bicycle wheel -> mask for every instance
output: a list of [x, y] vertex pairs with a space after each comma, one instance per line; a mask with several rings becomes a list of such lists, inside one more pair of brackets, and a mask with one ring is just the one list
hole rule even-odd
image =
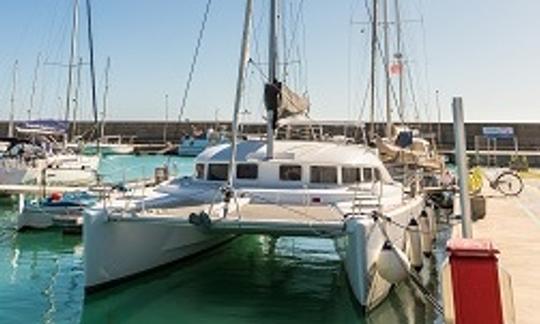
[[522, 191], [524, 186], [521, 178], [515, 173], [510, 171], [506, 171], [501, 174], [497, 177], [495, 181], [497, 190], [507, 196], [515, 196], [519, 195]]

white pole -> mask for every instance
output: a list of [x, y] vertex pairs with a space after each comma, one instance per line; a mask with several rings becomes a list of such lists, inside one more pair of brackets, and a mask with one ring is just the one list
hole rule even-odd
[[15, 103], [15, 98], [17, 83], [18, 60], [16, 60], [13, 67], [12, 84], [12, 89], [10, 101], [10, 109], [9, 120], [8, 137], [13, 137], [14, 135], [14, 125]]
[[472, 230], [471, 211], [469, 192], [468, 177], [469, 175], [467, 163], [465, 133], [463, 107], [463, 102], [461, 97], [454, 97], [452, 103], [454, 123], [455, 149], [456, 162], [458, 170], [458, 176], [462, 217], [462, 238], [472, 238], [473, 234]]
[[239, 110], [241, 105], [242, 92], [244, 85], [245, 73], [245, 69], [248, 62], [249, 46], [249, 34], [251, 22], [252, 0], [247, 0], [246, 4], [244, 24], [240, 58], [236, 90], [232, 127], [231, 153], [228, 170], [228, 181], [227, 185], [231, 187], [233, 186], [235, 177], [235, 167], [237, 147]]

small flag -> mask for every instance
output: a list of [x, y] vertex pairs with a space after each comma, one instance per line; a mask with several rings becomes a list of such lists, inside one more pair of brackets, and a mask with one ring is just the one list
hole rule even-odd
[[393, 62], [390, 66], [389, 70], [391, 75], [399, 75], [402, 73], [403, 67], [402, 63], [398, 61], [399, 62]]

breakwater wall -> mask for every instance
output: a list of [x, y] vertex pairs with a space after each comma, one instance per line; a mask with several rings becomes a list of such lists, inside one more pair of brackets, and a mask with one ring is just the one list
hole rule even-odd
[[[121, 135], [125, 137], [135, 137], [135, 143], [146, 144], [151, 144], [169, 142], [176, 143], [183, 135], [191, 133], [193, 128], [204, 130], [208, 128], [230, 130], [230, 122], [222, 122], [218, 124], [212, 121], [173, 122], [151, 121], [109, 121], [106, 125], [105, 131], [106, 135]], [[475, 147], [475, 138], [481, 149], [487, 147], [482, 132], [483, 127], [512, 127], [520, 150], [540, 151], [540, 123], [466, 123], [467, 148], [472, 151]], [[423, 134], [431, 133], [441, 149], [452, 149], [454, 145], [453, 123], [415, 123], [408, 125], [420, 129]], [[350, 137], [361, 136], [357, 126], [353, 122], [330, 121], [321, 123], [323, 133], [331, 135], [345, 135]], [[266, 126], [260, 122], [242, 125], [243, 132], [250, 134], [264, 134]], [[91, 135], [95, 126], [90, 122], [84, 121], [77, 124], [77, 134]], [[496, 141], [499, 150], [512, 150], [515, 143], [511, 140], [502, 139]], [[6, 136], [9, 123], [5, 121], [0, 121], [0, 136]], [[384, 124], [376, 124], [377, 133], [383, 134]]]

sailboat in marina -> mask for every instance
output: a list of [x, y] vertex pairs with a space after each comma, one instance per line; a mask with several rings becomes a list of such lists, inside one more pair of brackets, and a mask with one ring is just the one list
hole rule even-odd
[[99, 156], [84, 156], [75, 153], [66, 145], [68, 134], [70, 106], [72, 99], [72, 70], [75, 54], [78, 23], [78, 0], [75, 0], [73, 10], [73, 27], [72, 31], [70, 57], [66, 102], [66, 112], [64, 120], [35, 120], [16, 125], [13, 120], [15, 108], [15, 93], [17, 78], [17, 61], [14, 68], [9, 132], [8, 136], [13, 137], [16, 131], [18, 136], [25, 139], [11, 140], [0, 160], [0, 184], [10, 185], [27, 184], [84, 185], [94, 184], [97, 180], [97, 171], [99, 164]]
[[[276, 140], [276, 128], [280, 119], [305, 114], [309, 107], [308, 101], [291, 91], [278, 72], [278, 8], [280, 1], [270, 1], [269, 38], [269, 68], [264, 90], [267, 128], [265, 140], [240, 140], [238, 134], [239, 114], [244, 86], [245, 71], [249, 56], [248, 49], [252, 10], [252, 0], [247, 0], [234, 108], [232, 142], [209, 147], [196, 157], [193, 176], [172, 179], [145, 192], [143, 196], [128, 195], [106, 200], [86, 211], [83, 228], [86, 290], [92, 291], [158, 267], [180, 260], [221, 244], [240, 234], [271, 234], [277, 236], [303, 236], [333, 238], [336, 248], [343, 260], [351, 288], [358, 303], [370, 310], [384, 300], [393, 284], [408, 275], [409, 265], [403, 257], [405, 226], [410, 220], [419, 216], [425, 207], [424, 195], [393, 180], [375, 149], [362, 145], [332, 141]], [[399, 278], [386, 275], [383, 257], [388, 252], [399, 260], [392, 268]]]
[[[407, 126], [404, 121], [405, 98], [404, 94], [405, 80], [405, 71], [409, 68], [405, 64], [402, 41], [402, 32], [399, 2], [394, 0], [395, 23], [388, 20], [389, 10], [388, 0], [383, 0], [381, 9], [378, 1], [374, 0], [372, 4], [372, 10], [370, 14], [372, 34], [371, 47], [371, 104], [369, 137], [378, 149], [382, 160], [385, 164], [399, 165], [431, 171], [440, 172], [445, 168], [444, 159], [437, 152], [435, 144], [420, 135], [420, 131]], [[383, 136], [379, 136], [374, 129], [376, 73], [376, 56], [379, 51], [382, 58], [383, 64], [384, 85], [386, 122]], [[393, 122], [392, 115], [392, 96], [395, 92], [393, 86], [392, 75], [397, 75], [397, 96], [395, 105], [402, 121], [399, 125]], [[390, 58], [389, 33], [390, 24], [395, 25], [396, 35], [395, 52], [392, 56], [392, 63]], [[381, 23], [383, 27], [382, 43], [379, 39], [379, 16], [382, 10], [382, 19]]]

